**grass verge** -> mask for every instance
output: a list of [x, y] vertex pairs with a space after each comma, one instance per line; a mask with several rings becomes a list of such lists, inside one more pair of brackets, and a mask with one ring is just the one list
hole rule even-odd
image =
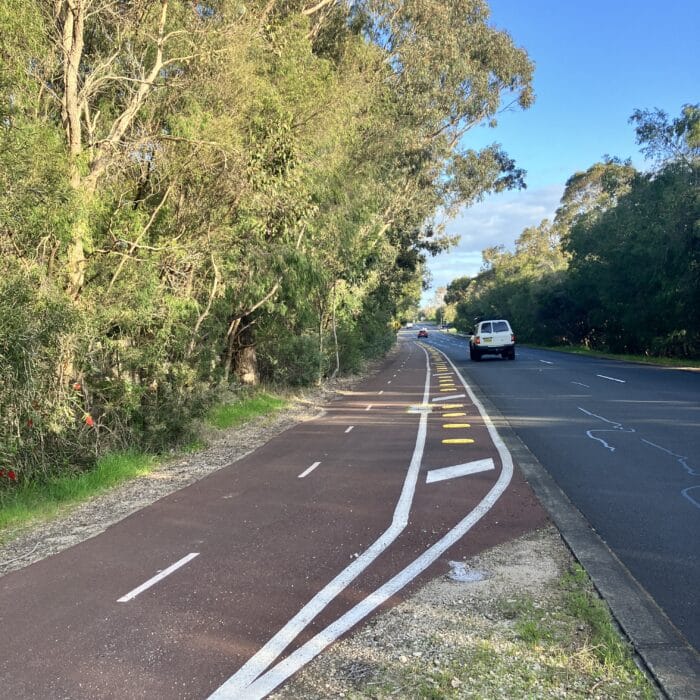
[[15, 488], [0, 492], [0, 539], [9, 532], [36, 520], [47, 520], [67, 506], [78, 504], [123, 482], [149, 473], [159, 461], [155, 456], [132, 451], [107, 454], [100, 458], [93, 469], [81, 473], [51, 478], [47, 482], [22, 484]]
[[261, 393], [229, 403], [222, 403], [211, 408], [206, 417], [208, 423], [212, 426], [219, 429], [226, 429], [239, 425], [256, 417], [270, 415], [286, 407], [287, 403], [284, 399], [265, 393]]
[[700, 360], [685, 359], [661, 357], [656, 357], [645, 355], [623, 354], [608, 353], [601, 351], [593, 350], [584, 346], [550, 346], [533, 344], [527, 343], [528, 347], [569, 353], [598, 358], [618, 360], [642, 363], [674, 368], [700, 368]]
[[[126, 451], [108, 454], [99, 459], [94, 468], [80, 473], [56, 477], [42, 483], [26, 483], [0, 491], [0, 542], [9, 539], [21, 528], [36, 521], [44, 521], [50, 519], [66, 509], [79, 504], [124, 482], [147, 474], [163, 462], [163, 457], [136, 451]], [[207, 415], [207, 422], [220, 430], [239, 425], [256, 417], [269, 415], [285, 407], [288, 402], [267, 393], [261, 393], [233, 402], [214, 406]], [[193, 453], [206, 448], [206, 442], [198, 437], [179, 449], [179, 453]]]
[[630, 645], [619, 635], [606, 604], [597, 595], [584, 569], [576, 563], [561, 579], [545, 601], [526, 595], [497, 600], [489, 615], [487, 626], [476, 625], [466, 644], [462, 644], [447, 652], [439, 664], [409, 663], [403, 674], [385, 683], [376, 698], [394, 697], [398, 689], [412, 689], [405, 697], [442, 699], [475, 698], [600, 698], [616, 700], [651, 700], [657, 697], [653, 687], [634, 662]]

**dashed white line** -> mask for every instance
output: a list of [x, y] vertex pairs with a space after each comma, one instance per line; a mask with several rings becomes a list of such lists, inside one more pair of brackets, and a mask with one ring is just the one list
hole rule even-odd
[[353, 430], [354, 426], [348, 426], [344, 432], [347, 433], [351, 432]]
[[318, 461], [313, 463], [313, 464], [300, 474], [299, 473], [298, 478], [304, 478], [319, 466], [322, 462]]
[[151, 587], [155, 584], [186, 564], [200, 554], [198, 553], [190, 553], [170, 566], [163, 570], [153, 577], [117, 600], [117, 602], [128, 602], [133, 599], [141, 593]]
[[373, 405], [374, 404], [368, 404], [366, 408], [365, 407], [365, 411], [367, 411], [371, 410], [371, 409]]
[[590, 386], [584, 383], [573, 381], [570, 383], [587, 388], [590, 388]]
[[539, 362], [544, 363], [549, 365], [553, 365], [554, 363], [550, 361], [542, 360], [540, 358]]
[[600, 374], [597, 374], [596, 376], [604, 379], [620, 383], [626, 383], [626, 380], [623, 380], [616, 378]]

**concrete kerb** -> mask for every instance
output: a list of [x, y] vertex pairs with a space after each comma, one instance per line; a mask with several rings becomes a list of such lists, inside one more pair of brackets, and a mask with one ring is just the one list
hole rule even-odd
[[700, 697], [700, 656], [689, 644], [660, 608], [594, 530], [582, 514], [567, 497], [554, 480], [520, 439], [500, 412], [475, 383], [471, 382], [472, 387], [488, 412], [517, 464], [573, 554], [589, 575], [600, 595], [604, 598], [620, 628], [630, 641], [637, 655], [638, 664], [656, 684], [661, 694], [671, 700], [689, 700]]

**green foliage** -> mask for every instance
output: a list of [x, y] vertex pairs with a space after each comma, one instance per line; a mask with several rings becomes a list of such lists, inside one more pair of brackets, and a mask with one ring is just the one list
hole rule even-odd
[[294, 386], [302, 386], [314, 383], [318, 376], [318, 370], [320, 359], [319, 353], [318, 338], [311, 335], [290, 335], [261, 340], [258, 350], [258, 356], [262, 375], [267, 381]]
[[698, 107], [686, 105], [680, 117], [671, 123], [663, 112], [636, 111], [632, 119], [645, 152], [661, 164], [654, 173], [636, 173], [629, 163], [610, 158], [570, 177], [554, 221], [523, 231], [512, 253], [497, 247], [485, 251], [482, 271], [467, 286], [461, 278], [448, 287], [450, 303], [456, 304], [456, 326], [465, 331], [477, 315], [495, 315], [509, 318], [520, 340], [546, 344], [574, 344], [619, 353], [687, 358], [700, 357], [700, 198], [697, 142]]
[[[358, 369], [367, 358], [380, 356], [393, 344], [396, 319], [415, 316], [427, 257], [447, 249], [454, 242], [434, 223], [437, 214], [479, 199], [486, 192], [522, 186], [522, 172], [497, 144], [476, 152], [461, 137], [475, 124], [494, 121], [504, 97], [525, 108], [532, 102], [532, 64], [506, 33], [489, 26], [488, 7], [479, 0], [400, 2], [380, 0], [330, 4], [305, 13], [299, 3], [272, 3], [219, 0], [195, 11], [188, 2], [134, 0], [128, 4], [6, 1], [0, 10], [0, 268], [0, 377], [10, 389], [0, 398], [0, 468], [15, 467], [23, 484], [80, 469], [108, 451], [131, 446], [158, 451], [173, 441], [187, 441], [189, 419], [203, 414], [222, 388], [260, 380], [300, 385]], [[70, 20], [80, 35], [75, 42], [63, 29]]]

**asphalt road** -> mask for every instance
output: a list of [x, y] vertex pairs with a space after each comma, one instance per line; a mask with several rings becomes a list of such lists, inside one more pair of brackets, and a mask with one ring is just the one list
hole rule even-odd
[[290, 429], [245, 458], [137, 512], [96, 537], [0, 579], [0, 697], [14, 700], [100, 698], [262, 698], [327, 646], [381, 607], [395, 602], [422, 581], [449, 570], [449, 559], [460, 559], [544, 525], [548, 519], [471, 390], [437, 351], [423, 349], [409, 333], [378, 374], [328, 404], [324, 415]]
[[700, 474], [700, 373], [518, 347], [515, 363], [488, 356], [480, 362], [469, 361], [467, 339], [436, 332], [431, 327], [428, 341], [445, 352], [469, 381], [478, 385], [509, 422], [513, 429], [626, 567], [653, 598], [696, 650], [700, 650]]

